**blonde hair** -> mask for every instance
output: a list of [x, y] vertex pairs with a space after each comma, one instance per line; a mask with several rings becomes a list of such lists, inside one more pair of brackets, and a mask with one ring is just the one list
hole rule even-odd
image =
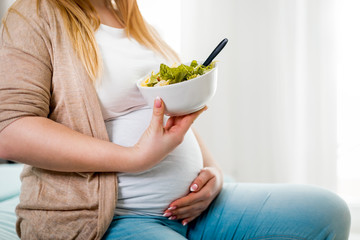
[[[95, 9], [91, 4], [89, 0], [45, 0], [51, 2], [59, 9], [63, 19], [65, 27], [73, 47], [84, 66], [91, 80], [94, 84], [101, 72], [102, 67], [102, 62], [95, 36], [95, 31], [100, 27], [100, 19]], [[175, 61], [179, 61], [177, 54], [161, 39], [156, 31], [143, 18], [138, 7], [136, 0], [104, 0], [108, 9], [113, 13], [115, 17], [123, 27], [129, 39], [131, 37], [141, 44], [161, 55], [168, 60]], [[39, 8], [41, 0], [37, 0], [37, 10], [39, 15]], [[10, 7], [9, 11], [16, 11]], [[4, 26], [7, 31], [5, 22], [3, 21]]]
[[[94, 83], [101, 72], [101, 67], [102, 63], [101, 58], [94, 34], [95, 31], [99, 28], [100, 20], [94, 8], [88, 0], [51, 0], [59, 9], [62, 15], [64, 22], [67, 31], [73, 46], [78, 56], [81, 60], [93, 83]], [[161, 39], [157, 33], [143, 18], [138, 7], [136, 0], [104, 0], [107, 6], [111, 11], [124, 29], [128, 37], [132, 37], [141, 44], [160, 54], [168, 60], [179, 61], [177, 54]], [[37, 0], [38, 4], [42, 0]]]

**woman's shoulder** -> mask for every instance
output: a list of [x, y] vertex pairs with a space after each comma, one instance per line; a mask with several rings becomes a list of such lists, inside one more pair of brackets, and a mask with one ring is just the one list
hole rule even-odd
[[10, 6], [2, 20], [2, 25], [0, 31], [1, 36], [0, 41], [1, 41], [1, 45], [6, 44], [12, 45], [14, 40], [16, 39], [16, 42], [26, 41], [26, 37], [39, 36], [35, 38], [39, 38], [45, 39], [51, 29], [55, 19], [56, 19], [58, 14], [54, 5], [51, 0], [16, 0], [13, 5]]
[[7, 49], [15, 49], [24, 52], [37, 58], [49, 65], [51, 48], [52, 35], [60, 30], [54, 24], [54, 21], [57, 17], [56, 9], [50, 2], [53, 0], [16, 0], [12, 6], [10, 7], [2, 20], [2, 24], [0, 30], [0, 51]]
[[24, 18], [28, 20], [34, 20], [32, 21], [41, 20], [50, 20], [47, 18], [54, 16], [56, 13], [55, 8], [56, 10], [56, 8], [52, 0], [16, 0], [10, 7], [7, 12], [7, 13], [4, 18], [3, 21], [9, 21], [7, 20], [12, 18], [10, 17], [14, 14]]
[[23, 31], [26, 31], [26, 29], [38, 29], [36, 28], [44, 29], [51, 24], [58, 14], [55, 7], [54, 3], [50, 0], [16, 0], [10, 7], [2, 20], [3, 26], [7, 32], [12, 31], [16, 31], [20, 29]]

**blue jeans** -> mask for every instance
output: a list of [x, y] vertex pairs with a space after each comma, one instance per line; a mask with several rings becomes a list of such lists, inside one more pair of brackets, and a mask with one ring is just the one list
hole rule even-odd
[[335, 194], [317, 187], [301, 185], [281, 184], [258, 184], [236, 183], [226, 183], [219, 195], [205, 212], [186, 227], [182, 226], [180, 221], [170, 220], [164, 217], [136, 216], [115, 216], [104, 237], [105, 240], [120, 239], [137, 239], [141, 240], [152, 239], [161, 240], [192, 239], [196, 240], [205, 239], [233, 239], [256, 240], [265, 239], [328, 240], [332, 239], [344, 240], [348, 239], [350, 224], [350, 215], [349, 210], [345, 202]]

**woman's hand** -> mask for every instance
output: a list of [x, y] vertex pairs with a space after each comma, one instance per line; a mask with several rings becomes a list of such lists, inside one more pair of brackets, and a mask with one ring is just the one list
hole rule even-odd
[[182, 219], [182, 223], [184, 226], [193, 220], [201, 214], [205, 210], [206, 210], [211, 203], [220, 192], [223, 184], [223, 180], [221, 171], [215, 167], [204, 167], [200, 172], [196, 179], [194, 180], [190, 186], [190, 193], [184, 197], [176, 200], [170, 204], [169, 208], [165, 211], [163, 216], [167, 217], [171, 220]]
[[138, 142], [133, 148], [135, 156], [138, 156], [139, 161], [134, 168], [135, 172], [147, 170], [158, 163], [182, 142], [185, 135], [195, 120], [207, 108], [206, 106], [202, 109], [196, 112], [182, 116], [170, 117], [164, 127], [163, 123], [164, 119], [164, 104], [160, 98], [156, 98], [154, 102], [153, 115], [150, 124]]
[[47, 118], [33, 116], [23, 117], [13, 122], [0, 132], [0, 158], [16, 161], [44, 169], [62, 172], [135, 172], [145, 170], [155, 165], [159, 162], [183, 140], [185, 134], [195, 120], [206, 108], [192, 114], [179, 117], [173, 117], [169, 119], [165, 127], [163, 126], [164, 106], [161, 99], [157, 99], [154, 105], [153, 116], [150, 125], [137, 144], [133, 147], [125, 147], [81, 133]]

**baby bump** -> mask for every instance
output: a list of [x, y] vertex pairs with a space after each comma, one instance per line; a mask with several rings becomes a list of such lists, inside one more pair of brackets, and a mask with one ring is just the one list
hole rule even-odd
[[164, 211], [172, 201], [186, 195], [189, 191], [190, 184], [196, 177], [203, 166], [201, 151], [194, 135], [190, 129], [185, 137], [183, 142], [161, 162], [153, 168], [144, 172], [133, 174], [122, 173], [118, 174], [119, 184], [118, 202], [116, 212], [116, 214], [123, 215], [141, 214], [142, 215], [162, 215]]
[[[203, 166], [201, 151], [195, 136], [190, 128], [185, 136], [183, 142], [176, 148], [163, 160], [156, 166], [146, 171], [134, 174], [126, 173], [118, 173], [119, 186], [118, 191], [118, 200], [115, 214], [120, 215], [162, 215], [164, 211], [172, 201], [186, 195], [189, 191], [190, 184], [196, 177]], [[149, 107], [131, 113], [117, 119], [106, 124], [110, 140], [115, 143], [124, 146], [133, 146], [138, 140], [147, 127], [151, 119], [152, 111]]]

